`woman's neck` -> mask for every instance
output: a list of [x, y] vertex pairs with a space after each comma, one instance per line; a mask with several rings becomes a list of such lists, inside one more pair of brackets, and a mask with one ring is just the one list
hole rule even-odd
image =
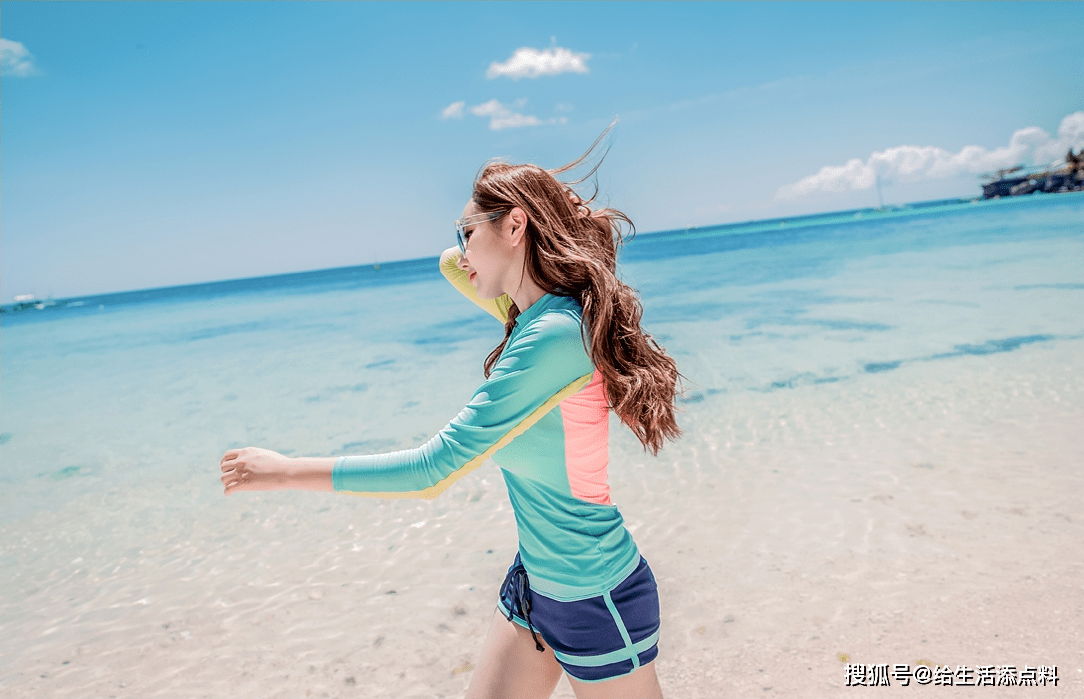
[[521, 313], [531, 306], [547, 293], [546, 291], [531, 279], [529, 275], [525, 275], [522, 283], [516, 293], [511, 295], [517, 307]]
[[520, 247], [518, 264], [514, 262], [512, 269], [519, 266], [519, 279], [513, 279], [506, 281], [508, 290], [514, 288], [514, 291], [505, 291], [513, 300], [521, 313], [545, 295], [546, 291], [537, 283], [529, 272], [522, 246]]

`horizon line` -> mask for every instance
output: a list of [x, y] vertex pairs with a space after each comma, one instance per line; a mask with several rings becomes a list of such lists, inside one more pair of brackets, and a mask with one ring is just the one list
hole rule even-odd
[[[952, 198], [921, 201], [877, 207], [866, 207], [808, 214], [676, 228], [641, 233], [637, 231], [632, 238], [680, 235], [691, 233], [701, 233], [722, 229], [739, 229], [755, 225], [761, 228], [748, 233], [764, 233], [763, 226], [779, 223], [804, 221], [808, 223], [840, 223], [834, 218], [867, 212], [882, 213], [898, 213], [910, 210], [917, 212], [928, 210], [938, 205], [967, 204], [996, 200], [985, 200], [981, 196], [973, 198]], [[354, 269], [360, 270], [370, 268], [378, 272], [382, 264], [399, 266], [439, 259], [438, 255], [388, 260], [323, 268], [282, 272], [244, 277], [211, 280], [162, 286], [106, 291], [75, 296], [34, 298], [34, 302], [76, 302], [103, 297], [145, 293], [160, 293], [185, 289], [244, 282], [268, 281], [286, 277], [323, 274]], [[0, 307], [7, 310], [16, 305], [14, 297], [10, 303], [0, 303]], [[1008, 197], [1009, 202], [1025, 197]]]

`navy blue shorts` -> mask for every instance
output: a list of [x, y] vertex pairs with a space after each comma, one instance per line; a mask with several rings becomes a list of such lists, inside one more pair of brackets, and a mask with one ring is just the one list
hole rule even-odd
[[[634, 571], [610, 590], [596, 596], [569, 602], [558, 601], [531, 589], [518, 553], [499, 594], [498, 608], [504, 616], [537, 634], [552, 649], [557, 660], [568, 674], [582, 681], [602, 681], [627, 674], [656, 659], [660, 625], [660, 611], [656, 580], [643, 557]], [[543, 650], [536, 637], [537, 648]]]

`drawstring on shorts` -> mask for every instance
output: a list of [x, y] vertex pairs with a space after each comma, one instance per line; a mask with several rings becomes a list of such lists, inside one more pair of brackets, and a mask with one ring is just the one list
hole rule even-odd
[[[531, 606], [529, 582], [525, 569], [520, 566], [516, 566], [507, 574], [502, 590], [511, 584], [511, 592], [514, 600], [519, 606], [520, 610], [528, 624], [532, 637], [536, 644], [536, 649], [540, 652], [544, 652], [545, 648], [539, 641], [530, 618]], [[510, 604], [507, 618], [510, 623], [513, 619], [512, 605]]]

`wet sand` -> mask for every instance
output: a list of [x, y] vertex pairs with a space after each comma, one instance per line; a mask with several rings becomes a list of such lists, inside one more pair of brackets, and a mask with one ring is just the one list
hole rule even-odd
[[[689, 403], [681, 419], [687, 437], [652, 460], [616, 422], [611, 477], [614, 497], [660, 582], [664, 616], [657, 671], [669, 697], [1018, 696], [1084, 696], [1084, 444], [1084, 340], [1070, 340], [981, 357], [967, 356], [824, 384], [766, 392], [719, 393]], [[389, 501], [310, 493], [274, 493], [222, 498], [217, 483], [217, 452], [165, 455], [188, 475], [170, 484], [133, 482], [71, 499], [60, 512], [43, 512], [3, 525], [2, 688], [4, 697], [433, 697], [461, 695], [471, 675], [505, 570], [515, 553], [515, 525], [496, 466], [483, 467], [433, 502]], [[1058, 666], [1058, 687], [845, 687], [845, 663]], [[573, 696], [563, 679], [554, 696]]]

